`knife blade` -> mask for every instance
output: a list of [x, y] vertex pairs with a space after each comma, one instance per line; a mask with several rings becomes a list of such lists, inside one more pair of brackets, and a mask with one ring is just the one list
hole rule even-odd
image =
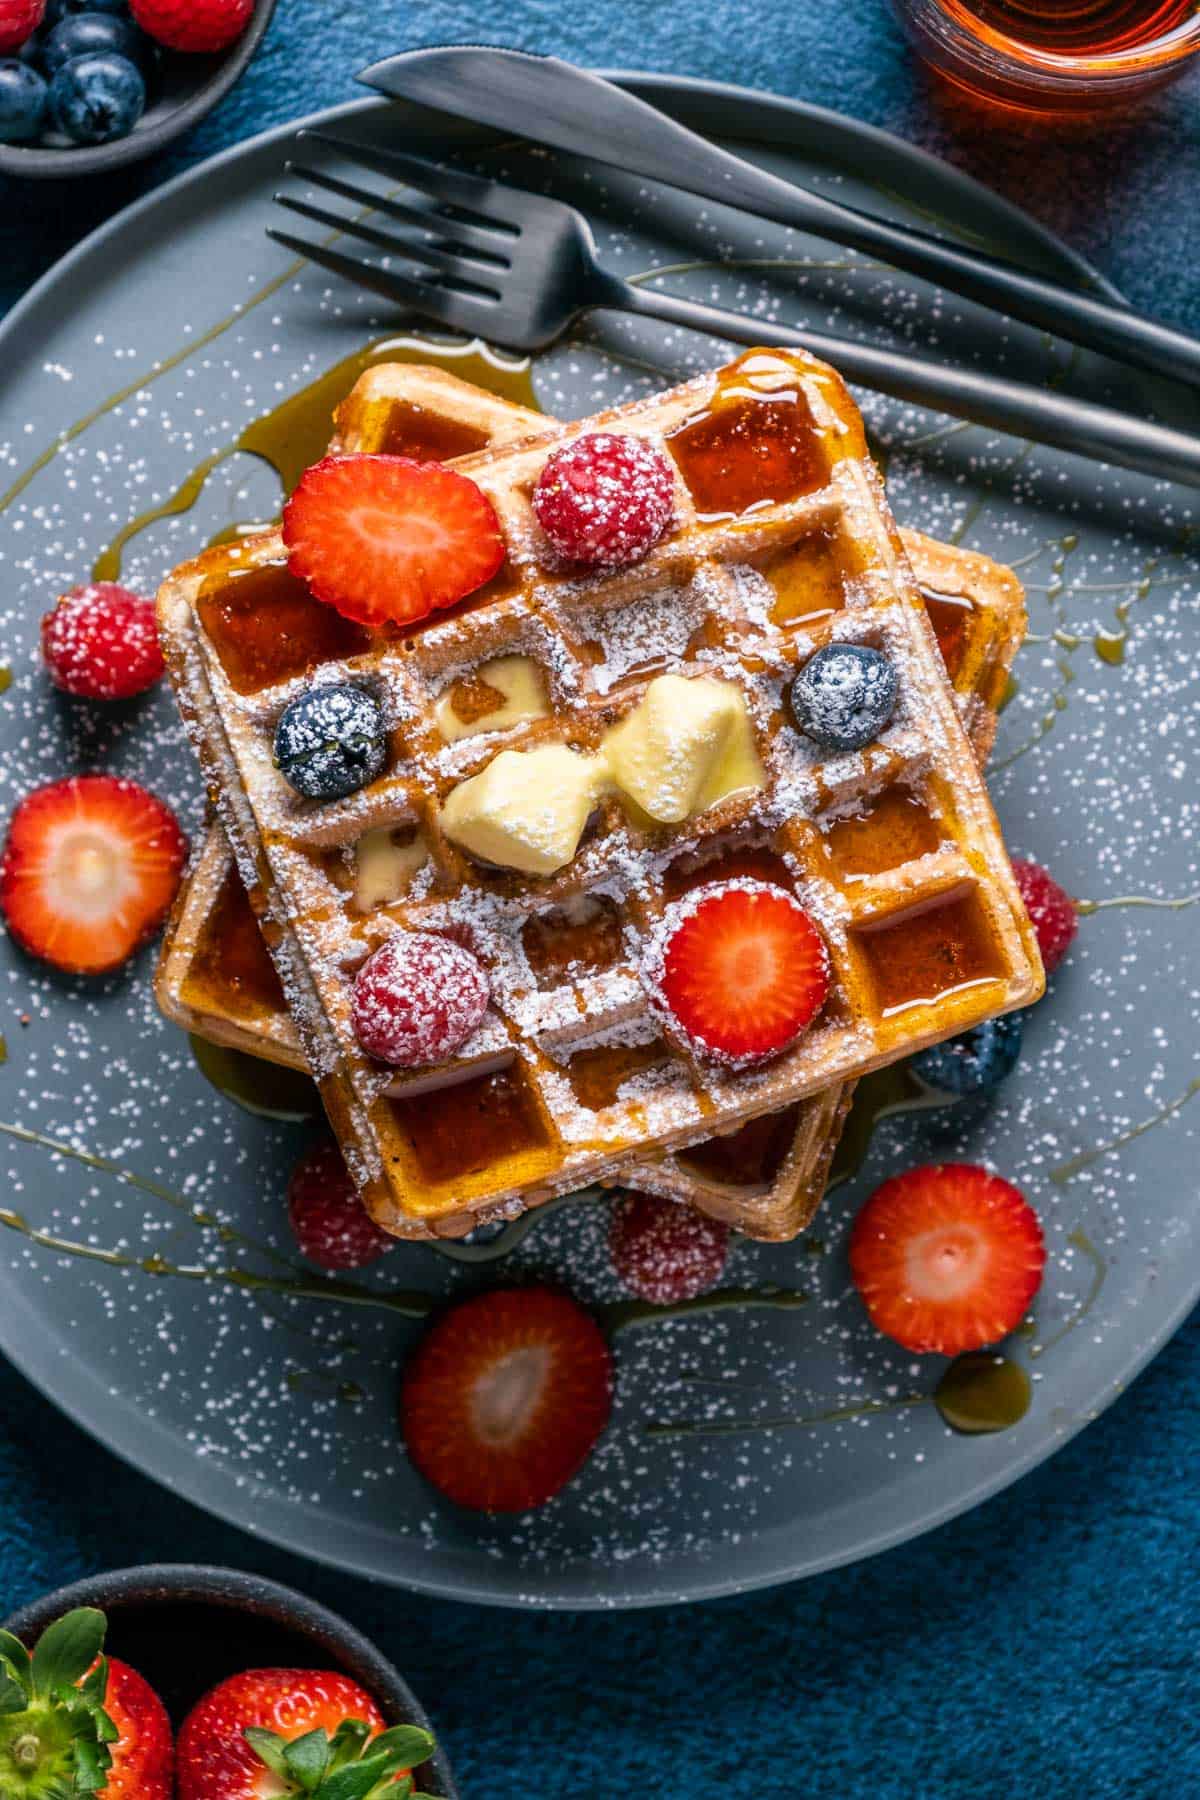
[[785, 180], [716, 145], [615, 84], [556, 58], [507, 49], [460, 45], [415, 50], [388, 58], [363, 71], [357, 79], [378, 91], [598, 161], [854, 248], [1065, 338], [1183, 382], [1200, 385], [1200, 340], [1120, 306], [1077, 292], [926, 233], [908, 230]]

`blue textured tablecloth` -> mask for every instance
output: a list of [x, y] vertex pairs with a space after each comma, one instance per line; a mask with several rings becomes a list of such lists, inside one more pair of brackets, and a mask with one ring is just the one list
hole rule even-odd
[[[1200, 1386], [1200, 1331], [1195, 1318], [1129, 1393], [1052, 1462], [970, 1516], [871, 1563], [762, 1598], [624, 1617], [517, 1616], [419, 1600], [337, 1576], [263, 1547], [174, 1499], [112, 1459], [5, 1369], [0, 1384], [0, 1610], [86, 1572], [149, 1559], [221, 1562], [260, 1570], [303, 1587], [350, 1615], [398, 1661], [435, 1716], [469, 1800], [529, 1794], [556, 1800], [633, 1795], [828, 1796], [894, 1800], [1084, 1800], [1200, 1794], [1200, 1733], [1196, 1711], [1196, 1394]], [[262, 51], [241, 86], [175, 154], [106, 182], [27, 194], [0, 181], [0, 312], [85, 230], [165, 176], [259, 129], [353, 94], [353, 71], [381, 55], [424, 42], [480, 40], [554, 51], [580, 61], [719, 77], [835, 106], [939, 150], [1044, 218], [1159, 315], [1199, 330], [1200, 124], [1195, 77], [1161, 97], [1134, 124], [1053, 143], [1000, 138], [934, 106], [882, 0], [793, 0], [789, 6], [740, 0], [433, 0], [412, 7], [389, 0], [282, 0]]]

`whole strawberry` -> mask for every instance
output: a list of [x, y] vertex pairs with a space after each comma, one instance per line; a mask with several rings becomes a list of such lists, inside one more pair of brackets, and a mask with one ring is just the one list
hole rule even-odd
[[8, 54], [17, 50], [30, 38], [40, 25], [45, 11], [46, 0], [0, 0], [0, 54]]
[[74, 1800], [74, 1796], [99, 1796], [101, 1800], [172, 1800], [173, 1750], [170, 1724], [161, 1700], [133, 1668], [102, 1655], [106, 1624], [103, 1612], [83, 1607], [63, 1616], [43, 1632], [32, 1654], [10, 1633], [0, 1631], [0, 1794], [27, 1800]]
[[388, 1729], [372, 1697], [350, 1679], [336, 1672], [292, 1669], [260, 1669], [232, 1676], [204, 1696], [185, 1720], [178, 1738], [177, 1800], [259, 1800], [260, 1796], [306, 1795], [321, 1800], [419, 1800], [408, 1771], [427, 1760], [434, 1747], [428, 1732], [404, 1724]]
[[137, 24], [162, 46], [178, 51], [208, 53], [225, 50], [243, 34], [254, 12], [254, 0], [130, 0], [130, 9]]

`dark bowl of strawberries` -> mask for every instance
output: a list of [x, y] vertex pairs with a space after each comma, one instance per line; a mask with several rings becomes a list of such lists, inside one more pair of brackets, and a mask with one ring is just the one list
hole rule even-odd
[[0, 0], [0, 175], [63, 179], [109, 172], [162, 150], [210, 112], [241, 77], [268, 28], [277, 0]]
[[20, 1793], [93, 1793], [105, 1800], [247, 1800], [264, 1793], [306, 1795], [312, 1800], [459, 1800], [453, 1776], [421, 1706], [396, 1669], [348, 1622], [289, 1588], [240, 1571], [183, 1565], [160, 1565], [93, 1576], [27, 1605], [0, 1626], [0, 1791], [7, 1766], [20, 1779]]

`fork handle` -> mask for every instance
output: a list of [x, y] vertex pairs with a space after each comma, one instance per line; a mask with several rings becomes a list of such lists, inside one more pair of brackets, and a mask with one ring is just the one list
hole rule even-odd
[[606, 274], [603, 289], [593, 305], [615, 308], [746, 344], [804, 348], [832, 364], [848, 379], [893, 397], [1097, 460], [1200, 488], [1200, 438], [1091, 402], [987, 374], [981, 374], [812, 331], [788, 327], [634, 285]]
[[457, 44], [405, 52], [365, 70], [359, 79], [379, 90], [577, 154], [593, 157], [614, 167], [846, 245], [1082, 345], [1193, 386], [1200, 386], [1200, 340], [1105, 298], [1080, 293], [1014, 265], [928, 233], [895, 224], [770, 173], [686, 127], [622, 85], [550, 56]]

